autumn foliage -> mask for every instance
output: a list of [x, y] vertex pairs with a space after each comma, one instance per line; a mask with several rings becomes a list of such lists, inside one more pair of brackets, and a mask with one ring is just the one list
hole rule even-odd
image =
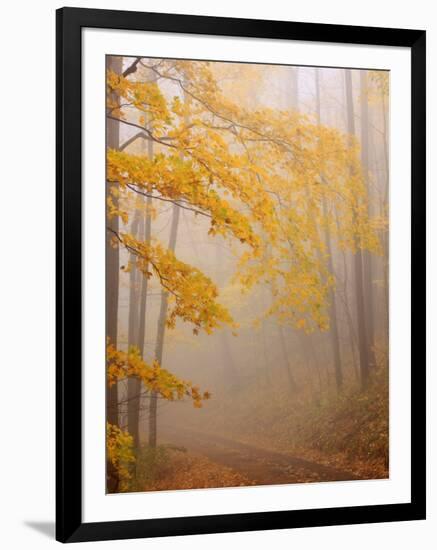
[[[153, 154], [129, 153], [129, 147], [109, 148], [107, 152], [107, 179], [110, 185], [107, 201], [107, 220], [119, 218], [119, 230], [110, 229], [112, 246], [126, 251], [130, 259], [125, 271], [135, 268], [141, 276], [158, 284], [168, 301], [164, 328], [174, 330], [179, 322], [189, 325], [194, 334], [211, 334], [228, 326], [238, 336], [239, 327], [212, 277], [197, 267], [181, 260], [166, 244], [153, 236], [147, 238], [129, 231], [134, 204], [144, 209], [146, 204], [175, 206], [206, 223], [205, 230], [211, 238], [219, 237], [229, 243], [236, 259], [232, 281], [242, 293], [255, 292], [259, 286], [268, 286], [272, 300], [255, 322], [273, 318], [280, 325], [309, 333], [330, 328], [330, 292], [336, 285], [335, 275], [329, 270], [329, 255], [324, 235], [327, 229], [339, 249], [354, 252], [358, 250], [381, 254], [380, 232], [386, 225], [386, 218], [376, 215], [370, 216], [368, 194], [360, 159], [360, 145], [350, 136], [297, 111], [254, 107], [248, 102], [235, 102], [218, 81], [221, 72], [209, 62], [141, 58], [125, 58], [124, 74], [107, 70], [107, 118], [136, 130], [135, 138], [153, 145]], [[138, 379], [147, 392], [167, 401], [190, 399], [196, 408], [211, 396], [163, 368], [158, 359], [146, 361], [141, 350], [134, 346], [125, 351], [107, 342], [107, 378], [110, 386], [127, 379]], [[129, 464], [135, 460], [129, 434], [114, 425], [108, 425], [108, 457], [124, 484], [129, 477]]]

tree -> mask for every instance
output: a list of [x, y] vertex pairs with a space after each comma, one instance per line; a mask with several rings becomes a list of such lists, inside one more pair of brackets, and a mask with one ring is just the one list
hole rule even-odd
[[[114, 217], [107, 221], [111, 232], [106, 233], [106, 336], [116, 347], [117, 343], [118, 307], [119, 272], [119, 251], [117, 246], [113, 246], [112, 239], [112, 232], [118, 232], [118, 217]], [[116, 429], [118, 425], [118, 397], [117, 384], [111, 385], [107, 381], [106, 388], [106, 414], [107, 422]], [[114, 150], [119, 148], [119, 122], [115, 120], [109, 120], [107, 126], [107, 146]], [[118, 470], [107, 455], [107, 487], [109, 492], [117, 492], [119, 484]], [[122, 60], [118, 57], [107, 57], [107, 71], [121, 72]], [[106, 180], [106, 200], [108, 209], [111, 200], [115, 209], [118, 206], [117, 198], [112, 196], [111, 190], [115, 184]], [[109, 103], [115, 107], [119, 104], [119, 99], [115, 90], [109, 90]]]
[[[359, 351], [361, 384], [364, 389], [367, 386], [369, 378], [370, 364], [368, 334], [367, 333], [366, 313], [364, 303], [363, 274], [362, 244], [357, 236], [356, 241], [356, 248], [354, 258], [356, 309], [357, 315]], [[355, 127], [352, 82], [351, 69], [345, 69], [345, 82], [348, 132], [352, 140], [355, 135]], [[351, 169], [351, 177], [355, 175], [352, 167]]]
[[[335, 378], [337, 390], [341, 390], [343, 382], [343, 375], [341, 358], [337, 308], [336, 299], [332, 285], [329, 290], [330, 314], [330, 328]], [[331, 241], [331, 231], [327, 208], [327, 202], [324, 193], [322, 199], [322, 204], [325, 232], [325, 238], [327, 255], [328, 269], [330, 274], [335, 275], [333, 259], [333, 249]], [[320, 88], [320, 82], [319, 69], [315, 68], [315, 75], [316, 99], [316, 105], [317, 123], [321, 126], [321, 111]], [[321, 176], [323, 182], [323, 173]]]
[[[272, 302], [263, 316], [274, 316], [281, 324], [305, 331], [326, 330], [329, 326], [329, 293], [334, 281], [324, 240], [318, 231], [321, 223], [334, 227], [332, 211], [339, 217], [339, 230], [335, 236], [339, 246], [372, 250], [376, 245], [374, 227], [362, 205], [367, 201], [357, 147], [337, 130], [324, 126], [297, 112], [286, 112], [268, 108], [239, 107], [221, 92], [208, 63], [204, 62], [135, 58], [123, 74], [108, 70], [108, 90], [122, 99], [122, 107], [109, 108], [108, 118], [139, 132], [141, 139], [154, 144], [153, 156], [135, 154], [109, 147], [107, 157], [107, 173], [118, 201], [109, 200], [108, 218], [121, 218], [126, 226], [131, 216], [129, 202], [133, 196], [145, 197], [149, 200], [172, 205], [173, 213], [169, 244], [165, 246], [156, 239], [108, 226], [114, 242], [128, 252], [137, 272], [148, 280], [153, 278], [160, 284], [162, 294], [155, 357], [156, 364], [161, 369], [165, 329], [173, 329], [177, 322], [191, 324], [194, 335], [202, 331], [209, 334], [224, 327], [238, 328], [227, 308], [221, 304], [218, 286], [198, 268], [180, 260], [175, 253], [176, 235], [180, 209], [204, 220], [207, 234], [233, 244], [237, 258], [235, 278], [245, 293], [268, 282], [272, 295]], [[152, 446], [157, 442], [151, 425], [149, 436]], [[151, 418], [156, 418], [156, 409], [151, 408]], [[156, 395], [150, 400], [156, 408]], [[127, 369], [133, 377], [136, 371]]]
[[385, 222], [382, 225], [380, 232], [383, 251], [383, 263], [382, 267], [384, 302], [385, 304], [385, 330], [388, 336], [389, 321], [388, 317], [389, 311], [389, 284], [388, 279], [389, 251], [388, 225], [386, 222], [388, 215], [389, 164], [389, 152], [387, 126], [389, 79], [387, 71], [368, 71], [368, 88], [371, 101], [374, 101], [380, 108], [377, 116], [380, 121], [381, 128], [380, 135], [382, 150], [382, 159], [378, 159], [379, 202], [379, 214]]
[[[148, 286], [148, 277], [141, 276], [136, 267], [135, 256], [131, 251], [129, 262], [131, 266], [130, 273], [129, 311], [128, 332], [128, 347], [137, 346], [142, 358], [144, 354], [144, 350], [146, 323], [146, 313]], [[141, 400], [142, 382], [138, 377], [128, 378], [128, 432], [132, 435], [134, 448], [138, 448], [140, 443], [140, 422]], [[148, 196], [144, 204], [144, 197], [139, 197], [141, 208], [137, 207], [131, 229], [131, 233], [136, 237], [140, 236], [146, 244], [150, 244], [151, 234], [151, 219], [152, 199]], [[150, 160], [153, 156], [153, 142], [147, 141], [147, 154]]]
[[[130, 251], [129, 258], [129, 306], [128, 329], [128, 349], [138, 346], [139, 328], [139, 277], [141, 274], [137, 270], [134, 253]], [[127, 427], [128, 431], [133, 438], [134, 449], [139, 447], [139, 411], [141, 384], [141, 380], [136, 377], [132, 377], [127, 380]], [[131, 234], [138, 238], [140, 219], [140, 213], [136, 209], [131, 226]]]
[[[164, 289], [161, 292], [161, 302], [158, 322], [155, 355], [155, 359], [158, 364], [162, 364], [163, 357], [164, 341], [167, 318], [169, 292]], [[156, 447], [157, 437], [157, 393], [155, 390], [151, 395], [149, 413], [149, 447]], [[180, 209], [178, 205], [174, 204], [172, 218], [168, 248], [173, 254], [175, 251], [177, 234], [180, 215]]]
[[[370, 197], [369, 172], [369, 136], [370, 132], [369, 123], [368, 92], [368, 79], [366, 70], [360, 70], [360, 108], [361, 120], [360, 131], [361, 153], [361, 163], [364, 177], [367, 187], [367, 192]], [[363, 263], [363, 275], [365, 302], [366, 318], [369, 352], [369, 367], [374, 368], [376, 364], [374, 349], [374, 314], [372, 284], [372, 256], [368, 251], [364, 251], [362, 259]], [[368, 213], [370, 216], [369, 207], [368, 202]]]
[[[116, 184], [107, 180], [106, 185], [107, 217], [109, 230], [106, 235], [106, 336], [116, 346], [117, 340], [118, 300], [119, 276], [119, 251], [118, 246], [113, 246], [112, 234], [118, 232], [119, 224], [119, 220], [118, 216], [108, 217], [108, 210], [111, 203], [114, 208], [118, 208], [118, 197], [113, 195], [112, 191], [115, 189]], [[117, 401], [118, 403], [117, 386], [111, 388], [107, 387], [107, 414], [108, 422], [114, 425], [118, 425]], [[107, 146], [113, 150], [119, 149], [119, 121], [110, 118], [107, 125]], [[112, 56], [107, 58], [107, 63], [108, 71], [121, 72], [122, 63], [121, 58]], [[108, 102], [116, 108], [120, 102], [116, 90], [109, 90]]]

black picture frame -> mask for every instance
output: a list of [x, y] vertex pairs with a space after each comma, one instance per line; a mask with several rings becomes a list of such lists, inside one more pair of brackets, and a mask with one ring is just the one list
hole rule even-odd
[[[56, 340], [57, 346], [56, 421], [56, 539], [62, 542], [88, 541], [212, 533], [425, 519], [426, 514], [425, 381], [425, 71], [426, 32], [421, 30], [413, 30], [195, 16], [72, 8], [61, 8], [56, 13], [57, 37], [56, 49], [57, 75], [57, 280]], [[411, 427], [411, 503], [252, 513], [88, 523], [82, 523], [82, 402], [81, 398], [82, 324], [82, 269], [81, 112], [81, 30], [85, 28], [119, 29], [292, 40], [403, 47], [411, 48], [412, 86], [411, 90], [412, 184], [412, 316], [411, 385], [412, 412]]]

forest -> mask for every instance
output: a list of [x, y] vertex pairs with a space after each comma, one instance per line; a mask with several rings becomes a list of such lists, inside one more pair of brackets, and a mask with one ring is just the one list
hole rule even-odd
[[114, 56], [106, 57], [106, 493], [116, 493], [388, 478], [389, 472], [389, 75], [388, 71]]

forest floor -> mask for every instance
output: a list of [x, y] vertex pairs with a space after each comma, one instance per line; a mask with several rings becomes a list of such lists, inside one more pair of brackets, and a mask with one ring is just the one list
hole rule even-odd
[[232, 427], [236, 434], [240, 430], [239, 440], [257, 447], [273, 448], [311, 461], [351, 472], [359, 479], [384, 479], [389, 477], [389, 416], [388, 369], [381, 365], [374, 373], [370, 384], [364, 391], [355, 386], [346, 386], [341, 394], [329, 393], [318, 402], [307, 403], [290, 409], [284, 407], [281, 411], [280, 422], [273, 416], [269, 417], [266, 410], [263, 415], [269, 420], [263, 425], [258, 425], [241, 433], [241, 427], [235, 423]]
[[[340, 394], [334, 391], [327, 391], [316, 399], [292, 402], [286, 392], [278, 393], [273, 399], [275, 406], [265, 400], [257, 400], [256, 415], [248, 413], [243, 404], [251, 399], [244, 396], [234, 402], [227, 400], [225, 409], [230, 411], [232, 420], [223, 425], [212, 415], [207, 435], [199, 424], [199, 433], [188, 437], [184, 429], [175, 435], [180, 443], [219, 460], [232, 448], [234, 454], [246, 455], [258, 465], [264, 460], [279, 464], [284, 469], [281, 475], [267, 469], [265, 479], [279, 479], [278, 483], [290, 483], [347, 479], [385, 479], [389, 477], [389, 426], [388, 369], [382, 364], [373, 374], [371, 382], [366, 390], [362, 390], [355, 384], [348, 384]], [[228, 457], [225, 461], [232, 466], [232, 460]], [[245, 460], [240, 457], [239, 463], [244, 464]], [[258, 483], [268, 482], [261, 479]], [[339, 478], [335, 472], [340, 471]]]
[[[184, 463], [189, 466], [195, 466], [196, 474], [193, 478], [190, 467], [185, 469], [190, 472], [188, 486], [174, 485], [175, 480], [164, 475], [166, 488], [177, 487], [183, 488], [236, 486], [245, 485], [270, 485], [281, 484], [330, 481], [343, 481], [360, 479], [354, 473], [335, 467], [295, 456], [288, 453], [268, 450], [244, 443], [239, 442], [223, 437], [190, 430], [172, 430], [168, 428], [163, 432], [163, 437], [167, 438], [188, 451]], [[213, 465], [226, 468], [226, 475], [218, 484], [204, 485], [204, 480], [202, 476], [202, 464], [197, 463], [204, 459], [209, 472]], [[169, 464], [169, 472], [175, 471], [180, 472], [180, 465]], [[232, 472], [235, 477], [234, 481], [230, 476]]]
[[166, 464], [159, 470], [154, 478], [146, 482], [141, 489], [144, 491], [158, 491], [163, 490], [186, 489], [212, 488], [245, 486], [254, 485], [253, 481], [240, 472], [231, 468], [223, 463], [213, 461], [207, 456], [198, 453], [188, 452], [184, 447], [176, 448], [175, 447], [168, 450]]
[[[290, 408], [288, 401], [274, 413], [280, 413], [281, 422], [276, 421], [272, 411], [268, 409], [259, 413], [264, 422], [251, 423], [237, 410], [226, 433], [211, 421], [208, 432], [201, 426], [191, 428], [161, 423], [160, 432], [162, 458], [155, 464], [153, 476], [141, 481], [136, 490], [164, 490], [261, 485], [376, 479], [388, 479], [388, 378], [386, 369], [381, 369], [375, 374], [373, 382], [366, 391], [351, 388], [318, 404]], [[149, 471], [150, 463], [148, 458], [139, 471]]]

